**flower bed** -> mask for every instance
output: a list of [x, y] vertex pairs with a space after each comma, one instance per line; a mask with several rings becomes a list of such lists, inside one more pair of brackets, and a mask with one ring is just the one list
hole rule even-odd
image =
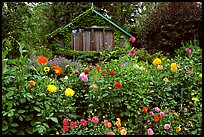
[[62, 57], [56, 57], [52, 60], [42, 56], [26, 62], [26, 65], [12, 66], [7, 66], [7, 60], [3, 59], [2, 92], [2, 134], [64, 134], [71, 135], [75, 134], [80, 135], [147, 135], [160, 135], [201, 134], [202, 130], [202, 87], [202, 59], [201, 55], [202, 51], [199, 47], [191, 45], [185, 45], [189, 48], [183, 47], [177, 51], [177, 56], [173, 58], [165, 58], [155, 57], [151, 64], [147, 61], [138, 61], [137, 50], [131, 49], [128, 54], [116, 60], [111, 60], [108, 62], [100, 62], [95, 66], [82, 64], [70, 61]]

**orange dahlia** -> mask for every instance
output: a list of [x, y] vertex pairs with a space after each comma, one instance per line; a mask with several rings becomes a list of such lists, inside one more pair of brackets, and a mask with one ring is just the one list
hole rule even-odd
[[57, 75], [61, 75], [62, 73], [62, 69], [58, 66], [52, 66], [52, 67]]
[[119, 128], [121, 128], [121, 124], [120, 121], [116, 121], [115, 125]]
[[101, 69], [99, 65], [97, 65], [96, 68], [99, 72], [100, 70]]
[[159, 120], [159, 117], [158, 116], [154, 116], [155, 123], [156, 122], [160, 121]]
[[34, 87], [35, 85], [36, 87], [36, 82], [34, 80], [30, 80], [27, 82], [31, 83], [27, 86], [30, 88]]
[[111, 76], [115, 75], [115, 71], [113, 70], [111, 70], [110, 73], [110, 75], [113, 75]]
[[104, 71], [100, 74], [103, 76], [107, 73]]
[[147, 112], [148, 110], [148, 109], [145, 105], [142, 110], [143, 111], [147, 113], [149, 112]]
[[84, 72], [85, 74], [89, 74], [89, 70], [87, 69], [85, 69]]
[[119, 88], [123, 85], [119, 82], [115, 82], [114, 85], [115, 88]]
[[43, 64], [47, 64], [48, 63], [48, 59], [45, 57], [41, 56], [37, 58], [37, 62], [42, 65]]

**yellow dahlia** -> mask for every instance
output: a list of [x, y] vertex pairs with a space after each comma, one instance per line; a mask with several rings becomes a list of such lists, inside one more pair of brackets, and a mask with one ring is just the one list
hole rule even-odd
[[161, 63], [161, 59], [157, 58], [153, 61], [153, 65], [156, 66], [160, 65]]
[[44, 71], [47, 72], [51, 71], [50, 70], [50, 68], [48, 67], [44, 67]]
[[127, 133], [126, 129], [124, 128], [121, 130], [120, 131], [121, 135], [126, 135]]
[[73, 96], [75, 92], [70, 88], [67, 88], [65, 91], [65, 95], [71, 97]]
[[176, 63], [172, 63], [171, 66], [171, 70], [172, 72], [176, 72], [178, 68], [177, 69], [177, 64]]
[[56, 92], [57, 89], [55, 85], [48, 85], [47, 88], [48, 91], [53, 93]]
[[176, 132], [180, 132], [181, 131], [181, 127], [179, 125], [176, 129]]

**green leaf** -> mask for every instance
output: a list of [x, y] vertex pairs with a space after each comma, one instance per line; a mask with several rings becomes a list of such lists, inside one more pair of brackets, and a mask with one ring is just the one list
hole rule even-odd
[[41, 127], [37, 128], [37, 129], [40, 134], [43, 133], [43, 129], [44, 128]]
[[19, 120], [22, 121], [23, 121], [23, 117], [21, 116], [19, 116]]
[[127, 108], [130, 109], [131, 109], [131, 106], [128, 105]]
[[13, 127], [17, 127], [19, 125], [16, 123], [12, 123], [11, 126]]
[[47, 128], [49, 128], [49, 125], [47, 123], [43, 123], [43, 125]]
[[20, 103], [25, 103], [26, 101], [26, 99], [25, 98], [21, 98], [20, 101]]
[[33, 127], [31, 127], [27, 126], [26, 128], [26, 132], [30, 134], [33, 134]]
[[3, 120], [2, 123], [7, 124], [9, 123], [5, 120]]
[[125, 115], [128, 116], [130, 115], [130, 112], [125, 112]]
[[24, 113], [26, 111], [24, 110], [19, 110], [18, 113]]
[[53, 122], [58, 123], [58, 119], [53, 117], [50, 118]]
[[104, 97], [108, 96], [108, 93], [104, 93], [106, 94], [103, 94], [103, 98]]
[[7, 111], [8, 111], [12, 108], [13, 104], [9, 102], [8, 104]]
[[25, 135], [24, 131], [22, 130], [21, 130], [17, 132], [17, 135]]
[[30, 94], [26, 94], [26, 96], [32, 99], [33, 99], [33, 96], [29, 93]]
[[37, 116], [41, 116], [43, 114], [40, 113], [38, 114], [37, 115]]
[[195, 131], [190, 132], [195, 135], [196, 133], [197, 135], [197, 130], [193, 130]]
[[8, 125], [3, 125], [2, 127], [2, 131], [6, 131], [8, 129]]
[[9, 118], [10, 117], [14, 116], [14, 112], [12, 111], [11, 110], [8, 114]]
[[37, 125], [38, 126], [42, 123], [40, 122], [34, 122], [34, 123], [30, 125], [35, 126]]
[[9, 91], [6, 95], [7, 99], [8, 98], [13, 95], [14, 92], [13, 91]]
[[40, 108], [38, 107], [34, 107], [35, 110], [39, 112], [40, 112]]
[[7, 116], [8, 112], [2, 112], [4, 117], [6, 114]]
[[13, 128], [10, 130], [14, 133], [16, 133], [18, 131], [14, 128]]

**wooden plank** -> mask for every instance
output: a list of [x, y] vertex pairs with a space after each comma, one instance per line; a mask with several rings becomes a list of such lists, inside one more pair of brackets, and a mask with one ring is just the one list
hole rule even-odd
[[76, 33], [75, 35], [74, 33], [73, 38], [74, 50], [76, 50], [76, 43], [75, 41], [76, 37]]
[[90, 50], [91, 40], [91, 32], [89, 31], [84, 31], [85, 36], [84, 34], [85, 45], [85, 49], [86, 51]]
[[83, 44], [82, 42], [83, 46], [83, 51], [87, 50], [86, 49], [86, 31], [84, 31], [82, 32]]
[[76, 33], [75, 36], [75, 45], [77, 52], [79, 49], [79, 48], [78, 35], [80, 34]]
[[71, 34], [71, 49], [74, 49], [74, 34]]
[[103, 31], [100, 31], [99, 36], [99, 46], [97, 50], [100, 51], [102, 46], [103, 46]]
[[105, 49], [106, 45], [105, 47], [106, 43], [106, 39], [105, 34], [106, 36], [105, 31], [105, 29], [103, 29], [103, 46], [101, 47], [101, 51]]
[[77, 50], [77, 43], [76, 42], [77, 34], [75, 32], [74, 37], [74, 43], [75, 49], [73, 50]]
[[77, 40], [76, 38], [77, 45], [77, 49], [79, 52], [80, 48], [79, 35], [80, 35], [78, 31], [77, 36]]
[[79, 38], [78, 36], [79, 40], [78, 38], [79, 42], [79, 50], [82, 51], [83, 51], [83, 37], [82, 32], [79, 32]]
[[94, 29], [92, 29], [91, 32], [91, 45], [90, 50], [92, 51], [94, 48]]
[[94, 49], [92, 50], [97, 51], [98, 51], [100, 42], [100, 31], [94, 31]]
[[103, 43], [104, 42], [103, 38], [104, 40], [103, 35], [103, 31], [100, 31], [99, 38], [99, 46], [98, 51], [102, 51], [103, 49]]

